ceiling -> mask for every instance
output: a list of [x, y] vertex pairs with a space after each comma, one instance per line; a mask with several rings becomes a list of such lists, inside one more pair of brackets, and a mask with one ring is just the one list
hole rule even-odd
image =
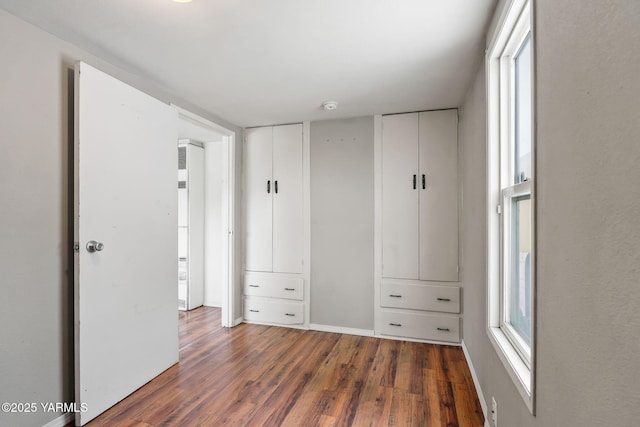
[[[241, 127], [453, 107], [459, 106], [484, 52], [484, 33], [497, 0], [197, 0], [184, 4], [162, 0], [0, 0], [1, 8], [130, 72], [153, 81], [164, 90]], [[320, 105], [327, 100], [338, 101], [338, 110], [324, 111]]]

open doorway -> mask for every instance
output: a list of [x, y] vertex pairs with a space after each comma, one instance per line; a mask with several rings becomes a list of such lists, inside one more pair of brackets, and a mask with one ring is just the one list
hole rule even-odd
[[[192, 210], [180, 221], [179, 232], [180, 239], [179, 256], [179, 306], [183, 309], [191, 309], [201, 305], [216, 307], [221, 307], [221, 326], [230, 327], [234, 325], [233, 317], [234, 297], [233, 287], [234, 255], [234, 205], [235, 133], [225, 128], [174, 105], [179, 113], [177, 142], [186, 163], [184, 171], [178, 170], [178, 188], [183, 208]], [[189, 228], [188, 216], [193, 216], [193, 226]], [[192, 161], [193, 173], [188, 173], [189, 161]], [[189, 261], [194, 261], [193, 271], [189, 271]], [[194, 193], [189, 197], [188, 188], [194, 188]]]

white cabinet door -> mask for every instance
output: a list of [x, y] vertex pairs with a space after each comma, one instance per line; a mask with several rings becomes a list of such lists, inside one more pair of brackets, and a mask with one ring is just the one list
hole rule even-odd
[[[83, 63], [76, 65], [75, 96], [75, 203], [74, 234], [79, 247], [74, 256], [75, 340], [75, 397], [77, 405], [86, 404], [88, 411], [76, 413], [76, 425], [83, 425], [146, 383], [178, 361], [177, 276], [177, 208], [176, 169], [177, 112], [169, 106]], [[102, 243], [97, 249], [87, 244], [93, 240]]]
[[419, 279], [437, 281], [458, 281], [458, 188], [457, 155], [457, 110], [419, 112], [420, 166], [420, 234], [420, 262]]
[[303, 241], [303, 203], [302, 160], [303, 156], [302, 127], [300, 124], [273, 127], [273, 272], [290, 273], [302, 273]]
[[382, 122], [382, 268], [382, 276], [392, 278], [419, 279], [418, 213], [419, 196], [418, 183], [418, 113], [383, 116]]
[[200, 147], [189, 144], [187, 147], [188, 159], [188, 227], [188, 238], [189, 244], [188, 261], [189, 269], [188, 282], [189, 290], [188, 294], [189, 298], [188, 307], [189, 310], [203, 305], [204, 299], [204, 187], [205, 183], [204, 178], [205, 167], [204, 160], [204, 149]]
[[245, 176], [246, 228], [246, 242], [245, 246], [246, 256], [246, 269], [250, 271], [263, 271], [268, 272], [272, 271], [272, 193], [274, 189], [272, 174], [272, 128], [269, 127], [246, 129], [245, 158]]

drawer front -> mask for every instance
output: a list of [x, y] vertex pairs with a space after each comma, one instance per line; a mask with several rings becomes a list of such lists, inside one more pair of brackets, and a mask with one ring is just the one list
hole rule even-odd
[[244, 284], [244, 295], [276, 298], [280, 298], [303, 301], [303, 279], [296, 277], [286, 277], [274, 275], [270, 275], [246, 273]]
[[244, 303], [244, 320], [251, 321], [290, 325], [304, 324], [304, 305], [300, 303], [288, 301], [279, 301], [260, 298], [245, 298]]
[[435, 315], [420, 313], [414, 313], [398, 312], [386, 310], [381, 310], [380, 315], [381, 323], [380, 334], [417, 339], [432, 340], [450, 342], [460, 342], [460, 321], [458, 317], [442, 315]]
[[455, 313], [460, 313], [460, 288], [456, 286], [443, 286], [412, 284], [390, 283], [382, 283], [381, 288], [380, 303], [382, 307], [421, 310]]

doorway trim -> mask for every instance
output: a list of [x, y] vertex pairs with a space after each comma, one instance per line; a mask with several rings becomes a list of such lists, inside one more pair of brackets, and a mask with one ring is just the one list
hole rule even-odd
[[170, 104], [179, 113], [179, 119], [185, 119], [203, 127], [210, 129], [223, 135], [223, 140], [226, 144], [225, 158], [223, 158], [224, 174], [227, 185], [223, 187], [222, 201], [228, 206], [225, 210], [223, 220], [226, 224], [227, 238], [226, 253], [222, 255], [227, 259], [222, 262], [226, 267], [223, 274], [226, 278], [222, 288], [221, 326], [226, 327], [236, 326], [234, 309], [235, 305], [235, 270], [236, 263], [235, 256], [235, 238], [236, 234], [235, 213], [235, 181], [236, 169], [235, 165], [236, 141], [236, 132], [226, 128], [174, 104]]

